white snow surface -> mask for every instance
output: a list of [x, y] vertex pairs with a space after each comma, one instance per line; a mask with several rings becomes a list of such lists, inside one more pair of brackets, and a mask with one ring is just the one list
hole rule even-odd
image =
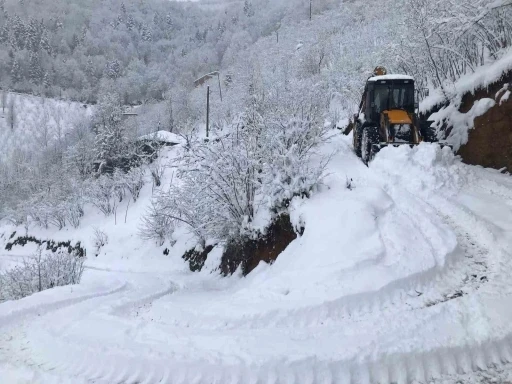
[[[294, 199], [291, 205], [291, 219], [296, 226], [305, 225], [304, 234], [291, 243], [272, 266], [262, 264], [245, 278], [238, 274], [224, 279], [216, 271], [223, 249], [216, 246], [202, 272], [192, 274], [180, 256], [194, 243], [186, 230], [177, 236], [177, 244], [160, 247], [140, 240], [137, 235], [139, 220], [151, 198], [151, 186], [145, 187], [139, 200], [129, 208], [127, 222], [89, 212], [81, 228], [58, 231], [29, 230], [38, 237], [81, 240], [90, 251], [81, 285], [56, 288], [20, 300], [0, 303], [0, 383], [419, 383], [436, 382], [449, 383], [487, 371], [489, 367], [508, 369], [512, 359], [512, 288], [510, 281], [512, 258], [512, 178], [497, 171], [465, 165], [446, 148], [424, 143], [416, 147], [383, 148], [368, 168], [354, 155], [349, 138], [334, 133], [321, 152], [333, 155], [321, 187], [310, 199]], [[31, 250], [16, 246], [10, 253], [3, 249], [13, 229], [23, 234], [24, 228], [0, 227], [0, 268], [9, 268]], [[92, 253], [92, 227], [98, 227], [108, 233], [109, 241], [97, 258]], [[180, 145], [166, 150], [167, 162], [171, 162]], [[171, 247], [169, 256], [162, 255], [165, 247]]]
[[159, 130], [161, 131], [156, 131], [156, 132], [145, 135], [139, 137], [139, 140], [152, 140], [173, 144], [182, 144], [185, 142], [184, 138], [180, 136], [177, 134], [167, 131]]
[[375, 81], [388, 80], [414, 80], [414, 78], [410, 76], [406, 75], [398, 74], [389, 74], [387, 75], [375, 76], [368, 79], [368, 81], [375, 82]]

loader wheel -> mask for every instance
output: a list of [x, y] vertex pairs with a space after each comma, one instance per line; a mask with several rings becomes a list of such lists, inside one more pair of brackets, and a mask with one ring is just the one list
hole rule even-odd
[[431, 121], [420, 121], [420, 132], [423, 139], [423, 141], [428, 142], [434, 143], [440, 141], [437, 137], [437, 132], [435, 127], [430, 126], [434, 123]]
[[380, 140], [378, 127], [372, 126], [364, 127], [362, 135], [361, 156], [363, 161], [367, 166], [374, 157], [375, 153], [373, 148], [374, 144], [378, 144]]
[[353, 134], [353, 144], [354, 150], [357, 156], [360, 157], [362, 156], [361, 145], [362, 147], [362, 132], [363, 130], [360, 123], [355, 121], [354, 125]]

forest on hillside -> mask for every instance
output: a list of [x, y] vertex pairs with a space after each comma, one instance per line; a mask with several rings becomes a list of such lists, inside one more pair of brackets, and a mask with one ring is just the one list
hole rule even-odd
[[[281, 22], [295, 22], [305, 17], [309, 10], [304, 1], [268, 1], [255, 5], [252, 1], [236, 2], [224, 7], [202, 7], [195, 3], [181, 3], [159, 0], [65, 1], [61, 0], [49, 2], [38, 0], [9, 1], [1, 0], [0, 5], [0, 77], [2, 87], [22, 92], [44, 94], [49, 97], [64, 97], [87, 102], [96, 102], [98, 91], [114, 87], [122, 95], [124, 103], [138, 103], [150, 99], [162, 100], [167, 89], [183, 86], [188, 89], [200, 75], [231, 65], [240, 49], [250, 45], [260, 37], [272, 34]], [[315, 14], [333, 7], [335, 2], [331, 0], [315, 1]]]

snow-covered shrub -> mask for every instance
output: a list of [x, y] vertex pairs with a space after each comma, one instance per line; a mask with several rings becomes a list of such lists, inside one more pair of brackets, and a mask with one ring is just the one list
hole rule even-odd
[[155, 199], [143, 217], [139, 230], [139, 235], [146, 240], [156, 240], [159, 246], [162, 246], [166, 240], [170, 239], [174, 230], [174, 224], [175, 220], [167, 210], [162, 210], [160, 205], [165, 199]]
[[20, 299], [34, 293], [55, 287], [79, 283], [83, 274], [85, 258], [72, 253], [68, 253], [66, 249], [59, 249], [55, 252], [49, 251], [44, 251], [42, 247], [38, 247], [37, 252], [29, 258], [25, 259], [23, 263], [0, 274], [0, 301]]
[[60, 201], [54, 198], [52, 199], [47, 199], [46, 204], [45, 202], [45, 207], [48, 211], [49, 223], [53, 225], [59, 229], [59, 230], [65, 227], [66, 223], [67, 211], [68, 208], [65, 199], [64, 201]]
[[31, 218], [34, 223], [42, 228], [48, 228], [50, 223], [50, 212], [47, 206], [44, 201], [41, 201], [41, 197], [37, 196], [32, 196], [32, 198], [28, 200], [25, 210], [27, 212], [27, 216]]
[[157, 159], [148, 165], [149, 170], [151, 174], [153, 183], [153, 187], [160, 187], [162, 182], [162, 180], [166, 167], [162, 162], [159, 156]]
[[104, 247], [108, 242], [108, 235], [103, 231], [98, 228], [94, 228], [93, 238], [93, 242], [96, 250], [96, 256], [98, 255], [102, 247]]
[[102, 212], [106, 216], [108, 216], [114, 212], [116, 205], [115, 199], [117, 186], [112, 177], [106, 175], [102, 175], [93, 182], [87, 192], [88, 201]]
[[326, 129], [322, 123], [320, 110], [317, 105], [297, 102], [290, 106], [291, 115], [281, 115], [278, 110], [273, 112], [265, 121], [264, 139], [266, 154], [263, 158], [263, 177], [262, 182], [263, 194], [270, 199], [269, 203], [272, 208], [278, 208], [295, 196], [300, 195], [308, 196], [321, 177], [329, 157], [320, 157], [315, 161], [311, 158], [315, 153], [315, 148], [325, 140]]
[[81, 219], [84, 215], [84, 204], [85, 198], [82, 192], [82, 190], [79, 186], [75, 186], [66, 200], [66, 219], [74, 228], [78, 228], [80, 224]]
[[145, 218], [144, 225], [146, 232], [154, 233], [169, 222], [173, 225], [186, 225], [196, 237], [200, 245], [204, 246], [207, 240], [222, 241], [259, 234], [261, 223], [252, 225], [260, 212], [279, 211], [286, 201], [297, 195], [308, 195], [320, 179], [326, 160], [320, 155], [318, 161], [311, 161], [315, 149], [324, 139], [324, 128], [321, 119], [322, 114], [315, 104], [308, 106], [300, 102], [288, 104], [278, 108], [254, 101], [241, 117], [235, 120], [227, 130], [213, 140], [193, 143], [183, 156], [177, 174], [178, 180], [166, 191], [161, 191], [155, 197], [152, 209]]
[[408, 36], [402, 43], [394, 46], [401, 66], [406, 72], [414, 75], [425, 84], [433, 83], [436, 87], [441, 87], [447, 97], [449, 90], [446, 86], [446, 80], [453, 82], [464, 74], [473, 72], [477, 67], [500, 57], [501, 53], [512, 45], [512, 24], [506, 21], [512, 17], [512, 3], [505, 0], [490, 1], [486, 0], [458, 0], [447, 2], [435, 2], [428, 0], [410, 0], [405, 8], [404, 17], [404, 22]]
[[127, 189], [131, 196], [134, 202], [138, 199], [141, 190], [144, 185], [145, 180], [144, 179], [144, 170], [140, 167], [130, 169], [124, 176], [122, 184]]
[[12, 225], [17, 226], [23, 225], [26, 221], [27, 219], [27, 215], [24, 208], [20, 205], [17, 205], [19, 206], [5, 208], [3, 211], [3, 215], [6, 220], [12, 224]]

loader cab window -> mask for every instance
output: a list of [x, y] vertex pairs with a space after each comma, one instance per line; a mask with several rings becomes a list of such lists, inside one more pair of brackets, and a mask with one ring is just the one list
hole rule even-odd
[[376, 82], [373, 94], [373, 101], [372, 116], [374, 121], [378, 121], [381, 112], [385, 110], [396, 109], [402, 109], [413, 114], [414, 110], [414, 85], [412, 81], [399, 81], [401, 82], [380, 81]]

